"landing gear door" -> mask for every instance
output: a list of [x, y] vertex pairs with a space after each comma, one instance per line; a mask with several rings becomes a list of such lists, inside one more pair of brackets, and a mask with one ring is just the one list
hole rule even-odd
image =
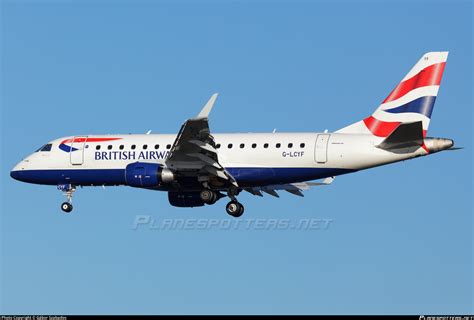
[[84, 162], [84, 157], [85, 145], [87, 140], [87, 136], [77, 136], [76, 138], [75, 136], [71, 145], [70, 154], [70, 161], [72, 165], [82, 165]]
[[320, 163], [326, 163], [327, 161], [328, 147], [328, 143], [330, 135], [331, 134], [318, 134], [317, 136], [315, 148], [315, 162]]

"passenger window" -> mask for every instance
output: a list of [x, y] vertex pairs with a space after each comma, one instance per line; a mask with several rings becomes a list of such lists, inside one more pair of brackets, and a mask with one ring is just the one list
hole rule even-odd
[[148, 146], [147, 145], [143, 145], [143, 149], [146, 150]]
[[240, 143], [240, 148], [244, 148], [245, 146], [246, 145], [242, 143], [241, 145]]
[[228, 143], [228, 147], [230, 150], [233, 146], [233, 145], [231, 142], [229, 145]]
[[131, 149], [134, 150], [136, 149], [136, 145], [131, 145]]
[[157, 143], [154, 147], [155, 149], [159, 149], [159, 145]]
[[256, 148], [257, 144], [255, 143], [253, 143], [252, 146], [252, 148]]
[[293, 146], [292, 142], [291, 144], [290, 142], [288, 145], [288, 148], [292, 148]]
[[301, 143], [300, 146], [302, 148], [306, 147], [305, 146], [305, 143]]
[[166, 149], [170, 149], [171, 147], [171, 145], [169, 143], [166, 147]]
[[221, 144], [216, 144], [216, 149], [219, 149], [221, 146]]
[[107, 149], [110, 150], [112, 149], [112, 145], [108, 145]]
[[96, 148], [96, 150], [100, 150], [101, 149], [101, 145], [97, 145]]
[[281, 146], [280, 142], [279, 144], [278, 142], [276, 145], [276, 148], [280, 148]]
[[269, 144], [267, 143], [265, 143], [264, 146], [264, 148], [268, 148]]
[[120, 145], [119, 148], [121, 150], [125, 149], [124, 148], [124, 145]]

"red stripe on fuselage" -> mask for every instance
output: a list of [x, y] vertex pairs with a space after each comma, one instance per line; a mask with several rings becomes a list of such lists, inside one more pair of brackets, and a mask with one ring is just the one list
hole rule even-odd
[[113, 141], [123, 139], [121, 138], [105, 138], [83, 137], [81, 138], [77, 138], [67, 139], [61, 142], [60, 144], [70, 143], [74, 141], [74, 143], [91, 142], [98, 142]]
[[427, 67], [412, 77], [398, 84], [397, 86], [382, 103], [386, 103], [400, 98], [405, 95], [409, 92], [415, 89], [422, 87], [428, 86], [439, 85], [442, 77], [445, 66], [445, 62], [435, 64]]

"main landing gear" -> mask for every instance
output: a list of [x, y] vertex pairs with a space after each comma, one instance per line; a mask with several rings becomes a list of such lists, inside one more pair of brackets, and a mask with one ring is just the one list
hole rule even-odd
[[66, 213], [70, 213], [73, 209], [72, 200], [73, 194], [76, 189], [76, 187], [70, 184], [65, 184], [67, 185], [58, 185], [58, 190], [62, 191], [66, 196], [67, 197], [67, 201], [62, 203], [61, 206], [62, 211]]
[[244, 212], [244, 206], [240, 203], [237, 201], [232, 200], [226, 205], [226, 209], [227, 213], [233, 217], [241, 217]]
[[240, 192], [239, 188], [234, 187], [232, 187], [228, 189], [228, 195], [231, 200], [226, 206], [226, 212], [233, 217], [237, 218], [241, 216], [244, 212], [244, 206], [239, 202], [238, 202], [236, 197]]
[[[226, 206], [226, 212], [233, 217], [241, 217], [244, 212], [244, 206], [237, 201], [236, 197], [241, 191], [234, 187], [228, 190], [228, 195], [231, 200]], [[200, 199], [205, 203], [211, 205], [217, 202], [221, 198], [225, 196], [222, 193], [211, 190], [207, 188], [200, 191]]]
[[219, 198], [219, 197], [218, 193], [209, 189], [205, 189], [200, 192], [200, 197], [203, 202], [210, 205], [214, 204]]

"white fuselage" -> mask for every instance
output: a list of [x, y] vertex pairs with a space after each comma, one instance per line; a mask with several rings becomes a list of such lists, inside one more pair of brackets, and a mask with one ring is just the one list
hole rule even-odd
[[[381, 139], [372, 135], [360, 134], [326, 133], [238, 133], [234, 134], [214, 134], [219, 163], [231, 173], [239, 184], [246, 186], [298, 182], [323, 178], [347, 173], [428, 154], [427, 150], [421, 147], [402, 150], [398, 152], [387, 151], [376, 147]], [[30, 155], [20, 162], [12, 171], [17, 173], [15, 178], [23, 181], [42, 184], [107, 185], [119, 185], [126, 184], [122, 178], [123, 172], [128, 164], [136, 162], [155, 163], [165, 166], [165, 162], [176, 136], [171, 134], [131, 134], [129, 135], [113, 135], [64, 137], [50, 142], [50, 151], [39, 151]], [[106, 141], [97, 141], [105, 139], [117, 139]]]

